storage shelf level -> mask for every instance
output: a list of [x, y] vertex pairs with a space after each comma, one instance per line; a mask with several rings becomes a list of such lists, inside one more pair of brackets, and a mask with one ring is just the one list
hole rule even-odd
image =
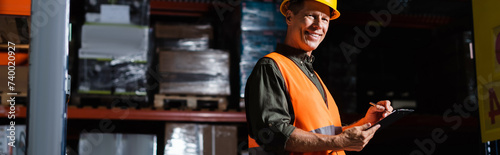
[[[123, 120], [138, 120], [161, 121], [181, 121], [204, 122], [246, 122], [245, 112], [237, 112], [207, 111], [172, 111], [164, 110], [142, 109], [126, 109], [114, 108], [110, 109], [102, 108], [86, 108], [88, 107], [81, 108], [70, 106], [67, 113], [69, 119], [100, 119]], [[27, 107], [23, 106], [16, 106], [15, 112], [16, 118], [26, 118], [26, 111]], [[7, 118], [9, 114], [10, 107], [4, 106], [0, 106], [0, 118]]]
[[211, 3], [208, 2], [210, 1], [202, 2], [185, 2], [169, 1], [157, 0], [154, 0], [150, 1], [150, 14], [153, 15], [160, 15], [181, 16], [202, 16], [206, 14], [210, 9], [210, 7], [212, 7]]

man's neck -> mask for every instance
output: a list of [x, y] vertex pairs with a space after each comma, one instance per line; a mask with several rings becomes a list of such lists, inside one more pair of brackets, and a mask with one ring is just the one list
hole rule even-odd
[[302, 50], [306, 52], [308, 56], [311, 56], [312, 52], [312, 49], [311, 51], [307, 51], [299, 47], [297, 43], [296, 43], [292, 40], [287, 37], [286, 36], [284, 43], [284, 44], [294, 48]]

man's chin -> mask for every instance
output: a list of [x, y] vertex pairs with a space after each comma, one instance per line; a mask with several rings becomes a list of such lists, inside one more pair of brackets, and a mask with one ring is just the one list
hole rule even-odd
[[317, 45], [307, 45], [306, 49], [303, 50], [308, 51], [310, 51], [314, 50], [319, 46]]

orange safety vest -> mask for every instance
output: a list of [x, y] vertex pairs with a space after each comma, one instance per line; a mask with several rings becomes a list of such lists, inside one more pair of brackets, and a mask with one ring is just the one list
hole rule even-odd
[[[342, 130], [342, 126], [337, 106], [333, 98], [320, 78], [318, 77], [325, 92], [327, 99], [327, 104], [325, 101], [316, 86], [302, 70], [290, 59], [276, 52], [273, 52], [265, 56], [274, 60], [278, 66], [282, 74], [293, 106], [295, 117], [293, 125], [297, 128], [307, 131], [320, 134], [331, 135], [341, 134]], [[254, 139], [249, 136], [249, 154], [273, 154], [264, 152], [259, 146]], [[292, 152], [291, 155], [326, 155], [330, 153], [334, 155], [345, 155], [345, 151], [339, 151], [335, 152], [329, 151], [323, 151], [319, 152], [301, 153]], [[314, 76], [318, 76], [316, 72]]]

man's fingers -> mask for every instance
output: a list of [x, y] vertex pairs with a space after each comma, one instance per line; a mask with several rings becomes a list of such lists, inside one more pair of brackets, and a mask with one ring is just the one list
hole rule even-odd
[[361, 151], [368, 143], [373, 137], [375, 133], [380, 127], [380, 125], [378, 124], [372, 127], [371, 128], [372, 123], [367, 123], [360, 126], [357, 126], [353, 128], [351, 128], [347, 130], [343, 133], [341, 134], [350, 135], [345, 137], [349, 144], [344, 148], [344, 150], [351, 151]]
[[384, 111], [386, 108], [385, 107], [381, 105], [378, 105], [376, 106], [377, 110], [382, 111]]
[[371, 132], [369, 133], [372, 135], [382, 126], [379, 124], [376, 125], [371, 128], [365, 131]]
[[385, 111], [386, 108], [384, 106], [380, 105], [375, 105], [377, 106], [373, 106], [369, 109], [372, 109], [372, 111], [377, 112], [381, 112]]
[[393, 107], [392, 106], [388, 106], [388, 108], [386, 105], [386, 107], [387, 111], [392, 112], [393, 111]]
[[385, 100], [377, 102], [378, 105], [382, 105], [387, 111], [392, 111], [393, 109], [391, 105], [391, 102], [388, 100]]
[[361, 126], [359, 127], [361, 127], [361, 131], [365, 131], [367, 129], [371, 126], [371, 123], [367, 123]]
[[385, 105], [390, 106], [391, 106], [391, 102], [388, 100], [385, 100], [377, 102], [377, 104], [387, 106]]
[[[383, 114], [383, 118], [387, 117], [390, 113], [391, 112], [386, 112]], [[381, 117], [381, 119], [382, 119], [382, 118]]]

